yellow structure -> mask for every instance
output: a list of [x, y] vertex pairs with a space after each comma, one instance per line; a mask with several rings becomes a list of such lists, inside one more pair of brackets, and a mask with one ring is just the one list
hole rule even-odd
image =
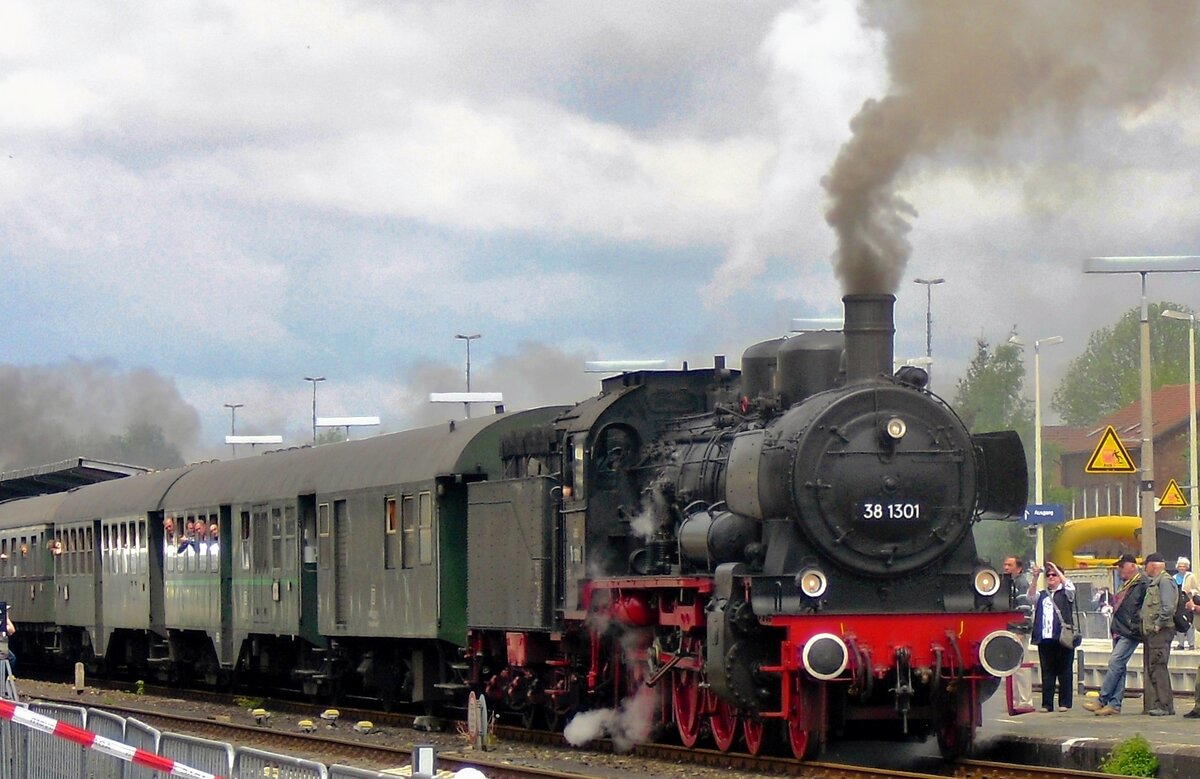
[[[1066, 522], [1050, 554], [1050, 559], [1063, 568], [1077, 568], [1081, 562], [1075, 558], [1075, 550], [1091, 541], [1099, 539], [1115, 539], [1123, 542], [1135, 549], [1141, 549], [1139, 536], [1142, 520], [1139, 516], [1102, 516], [1071, 520]], [[1093, 559], [1086, 562], [1091, 565], [1102, 564], [1111, 564], [1115, 561]]]

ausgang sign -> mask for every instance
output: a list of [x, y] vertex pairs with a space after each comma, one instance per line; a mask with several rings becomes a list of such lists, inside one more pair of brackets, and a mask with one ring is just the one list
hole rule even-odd
[[1023, 521], [1028, 524], [1055, 524], [1062, 523], [1065, 519], [1065, 508], [1063, 504], [1029, 504], [1025, 510]]

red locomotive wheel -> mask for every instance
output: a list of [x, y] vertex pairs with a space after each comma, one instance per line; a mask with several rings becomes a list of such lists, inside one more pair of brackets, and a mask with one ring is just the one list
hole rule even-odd
[[972, 751], [975, 734], [971, 688], [968, 683], [960, 683], [955, 690], [942, 690], [935, 700], [934, 713], [934, 721], [939, 749], [943, 757], [949, 760], [955, 760], [967, 756]]
[[807, 759], [810, 748], [810, 731], [802, 720], [794, 716], [788, 718], [787, 731], [790, 746], [795, 757], [801, 760]]
[[742, 724], [743, 736], [747, 751], [751, 755], [758, 756], [761, 752], [765, 741], [766, 727], [766, 722], [761, 719], [749, 717], [743, 717]]
[[671, 676], [672, 680], [672, 708], [677, 730], [682, 744], [689, 748], [695, 746], [701, 731], [701, 713], [702, 695], [699, 685], [699, 674], [687, 671], [674, 671]]
[[800, 760], [816, 759], [824, 748], [825, 706], [825, 691], [823, 685], [803, 678], [798, 675], [796, 679], [786, 726], [787, 737], [794, 756]]
[[711, 702], [711, 713], [709, 717], [709, 723], [717, 748], [723, 752], [729, 751], [732, 747], [738, 733], [738, 716], [736, 711], [723, 700], [716, 696], [710, 694]]

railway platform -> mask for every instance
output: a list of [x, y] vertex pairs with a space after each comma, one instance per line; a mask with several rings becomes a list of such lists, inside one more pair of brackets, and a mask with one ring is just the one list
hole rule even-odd
[[[1116, 744], [1139, 734], [1148, 741], [1160, 761], [1159, 778], [1192, 779], [1200, 775], [1200, 719], [1186, 719], [1182, 715], [1193, 708], [1194, 683], [1200, 650], [1173, 650], [1171, 668], [1176, 715], [1163, 717], [1143, 715], [1141, 661], [1140, 648], [1131, 661], [1122, 714], [1100, 718], [1082, 707], [1089, 694], [1094, 697], [1103, 677], [1101, 659], [1107, 662], [1107, 649], [1103, 641], [1088, 641], [1080, 650], [1085, 659], [1083, 673], [1076, 672], [1077, 683], [1073, 709], [1066, 712], [1035, 712], [1017, 715], [1008, 714], [1003, 690], [984, 704], [984, 724], [977, 735], [974, 757], [989, 760], [1095, 771]], [[1035, 669], [1035, 702], [1041, 701]]]

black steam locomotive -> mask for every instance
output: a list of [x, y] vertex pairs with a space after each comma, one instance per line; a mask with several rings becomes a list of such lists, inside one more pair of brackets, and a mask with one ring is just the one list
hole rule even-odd
[[[470, 563], [472, 681], [515, 710], [544, 710], [555, 720], [606, 695], [614, 703], [644, 687], [658, 689], [662, 714], [688, 746], [709, 731], [720, 750], [731, 749], [740, 731], [746, 749], [755, 753], [779, 729], [798, 757], [813, 757], [831, 733], [857, 721], [893, 723], [909, 734], [935, 733], [944, 752], [956, 756], [970, 747], [984, 701], [1021, 660], [1021, 646], [1009, 627], [1018, 620], [997, 571], [978, 558], [970, 529], [975, 518], [1012, 518], [1024, 508], [1028, 481], [1022, 445], [1014, 432], [971, 436], [947, 404], [926, 390], [927, 373], [909, 366], [892, 375], [892, 296], [848, 296], [844, 332], [816, 332], [757, 344], [745, 352], [740, 377], [718, 365], [712, 370], [628, 374], [605, 381], [602, 392], [543, 427], [505, 438], [506, 479], [473, 490]], [[513, 561], [542, 557], [527, 550], [528, 537], [544, 538], [550, 568], [525, 577]], [[514, 536], [505, 516], [539, 518]], [[477, 590], [476, 571], [505, 572]]]
[[1021, 620], [997, 571], [977, 556], [970, 526], [979, 517], [1014, 517], [1023, 509], [1028, 480], [1022, 447], [1014, 432], [972, 436], [949, 407], [926, 389], [925, 371], [908, 367], [892, 374], [892, 296], [849, 296], [843, 332], [810, 333], [758, 344], [745, 351], [741, 373], [724, 368], [628, 373], [605, 380], [601, 394], [575, 406], [507, 414], [350, 442], [193, 466], [0, 505], [0, 598], [13, 604], [22, 661], [84, 661], [94, 668], [175, 680], [196, 679], [221, 684], [263, 674], [321, 697], [370, 696], [388, 704], [459, 704], [471, 689], [511, 716], [557, 727], [586, 709], [639, 710], [647, 736], [673, 733], [689, 747], [709, 735], [723, 751], [741, 743], [753, 753], [779, 737], [801, 758], [817, 755], [829, 736], [862, 721], [916, 737], [934, 733], [948, 756], [969, 750], [984, 701], [1022, 661], [1021, 645], [1009, 625]]

